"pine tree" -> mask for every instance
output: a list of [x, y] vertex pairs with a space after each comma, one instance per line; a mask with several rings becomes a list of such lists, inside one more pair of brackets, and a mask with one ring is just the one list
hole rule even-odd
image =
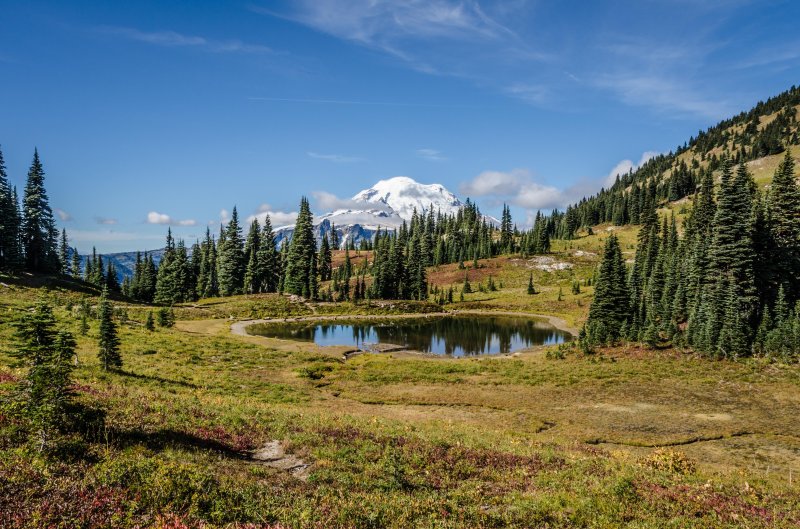
[[787, 150], [784, 159], [776, 171], [771, 185], [768, 200], [770, 209], [772, 233], [775, 243], [779, 249], [779, 253], [768, 257], [774, 260], [777, 274], [775, 289], [782, 284], [788, 287], [786, 293], [789, 300], [795, 300], [800, 299], [800, 193], [795, 174], [795, 164], [789, 150]]
[[262, 271], [262, 279], [261, 292], [277, 292], [282, 275], [281, 264], [281, 257], [278, 251], [274, 233], [269, 215], [267, 215], [264, 220], [261, 237], [261, 245], [258, 255], [259, 265]]
[[[752, 178], [742, 164], [733, 178], [730, 161], [724, 159], [721, 185], [713, 225], [713, 237], [708, 269], [711, 285], [706, 299], [707, 311], [716, 311], [716, 315], [708, 320], [706, 334], [713, 350], [720, 350], [716, 343], [720, 332], [728, 342], [721, 345], [727, 353], [741, 354], [746, 347], [739, 347], [739, 334], [744, 326], [749, 329], [757, 324], [755, 318], [757, 300], [753, 267], [754, 259], [751, 216], [753, 197]], [[745, 342], [749, 342], [751, 332], [745, 334]]]
[[332, 269], [332, 256], [330, 247], [327, 236], [323, 236], [320, 251], [320, 264], [319, 269], [320, 279], [323, 281], [328, 281], [331, 279]]
[[154, 302], [163, 305], [170, 305], [176, 302], [179, 297], [179, 288], [175, 274], [176, 248], [174, 240], [171, 233], [171, 228], [168, 228], [166, 243], [157, 271], [154, 296]]
[[152, 311], [149, 311], [145, 322], [145, 329], [149, 331], [154, 331], [155, 329], [153, 313]]
[[27, 371], [18, 386], [16, 394], [20, 400], [22, 415], [29, 428], [31, 439], [39, 451], [47, 449], [58, 430], [68, 423], [68, 412], [72, 398], [70, 376], [75, 345], [73, 338], [68, 332], [55, 330], [56, 321], [51, 308], [45, 301], [40, 301], [29, 311], [25, 311], [15, 325], [16, 331], [17, 348], [11, 353]]
[[44, 186], [44, 171], [38, 155], [38, 150], [35, 150], [33, 160], [28, 174], [23, 203], [22, 239], [27, 269], [40, 272], [54, 272], [58, 270], [57, 242], [58, 234], [52, 212]]
[[14, 194], [8, 180], [2, 152], [0, 150], [0, 269], [14, 269], [20, 266], [19, 258], [20, 250], [19, 246], [20, 234], [20, 228], [18, 214], [18, 208]]
[[534, 295], [536, 292], [534, 287], [533, 278], [533, 274], [531, 273], [529, 277], [529, 281], [527, 287], [527, 294], [530, 295]]
[[615, 235], [611, 235], [606, 243], [595, 286], [594, 298], [590, 307], [589, 316], [586, 324], [587, 334], [594, 343], [599, 343], [619, 338], [621, 329], [623, 325], [629, 317], [629, 296], [626, 280], [626, 270], [618, 240]]
[[104, 370], [117, 369], [122, 368], [122, 360], [119, 349], [120, 341], [118, 336], [116, 324], [113, 320], [113, 307], [108, 298], [109, 293], [107, 288], [104, 288], [100, 299], [98, 311], [99, 322], [98, 355]]
[[245, 268], [246, 264], [244, 260], [244, 247], [242, 239], [242, 232], [238, 218], [237, 208], [233, 207], [231, 218], [224, 232], [224, 241], [220, 239], [218, 258], [219, 273], [218, 277], [220, 294], [225, 297], [243, 293]]
[[60, 242], [59, 249], [59, 273], [65, 275], [69, 275], [70, 273], [69, 250], [70, 251], [67, 237], [66, 230], [62, 229]]
[[504, 204], [501, 222], [501, 236], [500, 241], [501, 251], [504, 253], [511, 253], [513, 249], [513, 241], [512, 220], [509, 206]]
[[70, 275], [74, 278], [81, 278], [81, 259], [76, 247], [71, 249], [72, 254], [71, 258]]
[[251, 294], [260, 293], [263, 282], [263, 272], [261, 267], [261, 263], [258, 257], [261, 250], [261, 228], [256, 218], [251, 223], [246, 241], [244, 251], [244, 260], [246, 264], [244, 279], [244, 293]]
[[300, 208], [292, 238], [289, 246], [285, 270], [283, 287], [285, 292], [305, 297], [311, 297], [316, 281], [315, 259], [316, 253], [316, 243], [313, 233], [312, 217], [308, 201], [304, 196], [301, 200]]

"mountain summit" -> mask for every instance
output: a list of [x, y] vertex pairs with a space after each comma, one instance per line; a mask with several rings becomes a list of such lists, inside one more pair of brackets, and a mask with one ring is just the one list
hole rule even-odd
[[[329, 233], [332, 228], [336, 230], [342, 249], [351, 241], [357, 246], [362, 240], [370, 240], [377, 230], [397, 229], [405, 221], [410, 221], [415, 210], [420, 214], [426, 213], [431, 210], [435, 213], [455, 214], [463, 204], [459, 198], [440, 184], [422, 184], [409, 177], [398, 176], [378, 181], [375, 185], [356, 194], [348, 201], [346, 206], [329, 213], [318, 216], [315, 220], [315, 230], [318, 240]], [[278, 242], [291, 238], [293, 227], [288, 226], [277, 230], [276, 234]]]
[[415, 209], [419, 213], [427, 212], [432, 206], [435, 211], [440, 211], [445, 214], [456, 213], [462, 205], [461, 201], [451, 192], [439, 184], [421, 184], [409, 177], [403, 176], [398, 176], [384, 180], [381, 180], [371, 187], [356, 194], [352, 200], [356, 202], [366, 202], [386, 204], [403, 219], [410, 220]]

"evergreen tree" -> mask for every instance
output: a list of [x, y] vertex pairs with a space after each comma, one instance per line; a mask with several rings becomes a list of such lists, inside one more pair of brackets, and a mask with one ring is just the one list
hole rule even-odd
[[536, 292], [534, 287], [533, 278], [533, 274], [531, 273], [529, 277], [529, 281], [527, 287], [527, 294], [530, 295], [534, 295]]
[[513, 250], [513, 241], [512, 220], [509, 206], [504, 204], [501, 222], [501, 232], [500, 245], [503, 253], [511, 253]]
[[22, 239], [26, 262], [26, 266], [29, 270], [41, 272], [56, 272], [58, 268], [57, 242], [58, 234], [52, 212], [44, 186], [44, 171], [38, 155], [38, 150], [35, 150], [33, 160], [28, 174], [23, 203]]
[[171, 233], [171, 228], [168, 228], [166, 243], [157, 271], [154, 296], [154, 302], [163, 305], [170, 305], [176, 302], [179, 298], [179, 287], [175, 273], [176, 251], [175, 243]]
[[629, 294], [627, 288], [625, 265], [618, 240], [615, 235], [611, 235], [606, 243], [595, 286], [594, 298], [590, 307], [589, 315], [586, 325], [587, 334], [592, 342], [599, 343], [619, 338], [622, 327], [629, 317]]
[[113, 307], [108, 298], [109, 292], [107, 288], [104, 288], [100, 300], [98, 311], [99, 322], [98, 355], [104, 370], [117, 369], [122, 368], [122, 360], [119, 349], [120, 341], [118, 336], [116, 324], [113, 320]]
[[70, 266], [69, 255], [70, 249], [68, 245], [68, 241], [66, 231], [65, 229], [62, 229], [60, 242], [59, 249], [59, 273], [66, 275], [70, 275]]
[[261, 263], [258, 257], [261, 250], [261, 228], [256, 218], [251, 223], [246, 241], [244, 251], [244, 259], [246, 263], [244, 282], [244, 292], [248, 294], [252, 294], [260, 292], [263, 284], [263, 272], [261, 268]]
[[800, 193], [795, 174], [795, 163], [788, 149], [784, 158], [774, 175], [768, 198], [771, 217], [772, 236], [780, 252], [768, 257], [774, 260], [777, 275], [775, 289], [781, 285], [786, 285], [788, 299], [792, 301], [800, 299]]
[[220, 294], [225, 297], [243, 293], [245, 269], [246, 265], [244, 259], [244, 247], [242, 239], [242, 232], [238, 218], [237, 208], [233, 207], [231, 218], [224, 232], [224, 240], [220, 238], [219, 250], [217, 258], [219, 270], [218, 277]]
[[40, 301], [29, 311], [24, 312], [15, 326], [16, 332], [17, 348], [11, 353], [26, 370], [24, 377], [18, 385], [16, 393], [21, 402], [22, 415], [29, 428], [31, 439], [39, 451], [47, 450], [53, 438], [69, 421], [68, 412], [72, 398], [70, 376], [75, 345], [74, 339], [68, 332], [55, 330], [56, 321], [51, 308], [45, 301]]
[[316, 258], [316, 243], [313, 233], [313, 220], [308, 201], [304, 196], [301, 201], [300, 208], [292, 238], [289, 247], [285, 268], [284, 291], [288, 293], [310, 298], [316, 282], [315, 262]]
[[320, 251], [320, 262], [319, 269], [320, 279], [323, 281], [328, 281], [331, 279], [332, 269], [332, 256], [330, 247], [327, 236], [323, 236]]
[[0, 149], [0, 269], [12, 268], [8, 258], [13, 246], [16, 247], [19, 236], [19, 226], [15, 225], [16, 211], [16, 207], [13, 203], [13, 197], [11, 187], [8, 180], [2, 152]]
[[[756, 325], [757, 299], [753, 269], [754, 259], [751, 216], [754, 186], [749, 185], [752, 179], [745, 167], [741, 164], [734, 179], [729, 161], [724, 159], [721, 185], [713, 225], [713, 238], [708, 270], [711, 286], [705, 301], [708, 305], [707, 311], [716, 311], [715, 315], [708, 320], [706, 334], [712, 347], [716, 346], [721, 332], [725, 340], [723, 347], [726, 355], [735, 354], [745, 354], [749, 347], [750, 331], [740, 337], [743, 327], [749, 328]], [[731, 349], [742, 346], [738, 351]]]
[[70, 274], [75, 278], [81, 278], [81, 258], [78, 252], [77, 248], [73, 248], [72, 251], [71, 263]]
[[259, 250], [258, 257], [259, 265], [262, 272], [262, 279], [261, 292], [277, 292], [282, 275], [281, 264], [281, 258], [278, 250], [269, 214], [264, 219], [261, 236], [261, 246]]
[[154, 331], [155, 329], [153, 313], [152, 311], [149, 311], [145, 322], [145, 329], [149, 331]]

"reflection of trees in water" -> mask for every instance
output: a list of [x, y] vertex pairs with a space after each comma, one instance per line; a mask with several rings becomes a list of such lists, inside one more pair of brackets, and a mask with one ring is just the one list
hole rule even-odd
[[557, 343], [569, 339], [568, 335], [543, 322], [520, 318], [498, 317], [461, 317], [456, 316], [408, 320], [375, 324], [355, 322], [351, 324], [293, 324], [271, 326], [262, 333], [273, 337], [329, 343], [353, 344], [359, 346], [365, 343], [383, 343], [401, 345], [415, 350], [451, 355], [472, 355], [492, 353], [508, 353], [513, 350], [534, 345]]

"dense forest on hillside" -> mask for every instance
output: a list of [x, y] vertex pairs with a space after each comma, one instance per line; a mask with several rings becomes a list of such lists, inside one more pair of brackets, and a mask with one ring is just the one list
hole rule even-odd
[[[584, 345], [615, 342], [620, 339], [643, 342], [653, 346], [669, 343], [718, 357], [735, 357], [759, 354], [790, 356], [800, 355], [800, 199], [795, 166], [789, 147], [798, 143], [797, 107], [800, 103], [800, 89], [794, 88], [706, 131], [673, 154], [654, 159], [639, 170], [618, 179], [615, 185], [567, 210], [567, 216], [577, 216], [579, 224], [593, 225], [599, 222], [641, 225], [632, 269], [627, 269], [617, 239], [612, 235], [607, 242], [596, 284], [595, 296], [583, 334]], [[764, 155], [786, 152], [767, 190], [759, 190], [745, 162]], [[674, 215], [668, 219], [655, 213], [659, 206], [691, 195], [693, 205], [679, 235]], [[691, 167], [682, 156], [691, 155]], [[718, 186], [715, 181], [715, 171], [720, 173]]]

